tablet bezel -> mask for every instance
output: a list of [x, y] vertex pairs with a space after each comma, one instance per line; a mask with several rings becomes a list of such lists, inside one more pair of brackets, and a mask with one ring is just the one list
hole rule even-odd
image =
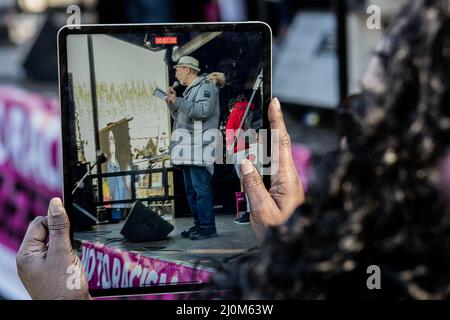
[[[99, 25], [95, 24], [85, 25], [75, 25], [65, 26], [60, 29], [57, 36], [58, 48], [59, 91], [61, 114], [61, 150], [63, 174], [63, 199], [70, 221], [72, 221], [71, 208], [67, 204], [72, 202], [72, 187], [70, 183], [72, 180], [70, 166], [70, 146], [74, 142], [70, 140], [69, 127], [70, 116], [68, 110], [69, 89], [68, 84], [67, 39], [68, 35], [107, 34], [117, 34], [159, 32], [163, 33], [184, 32], [189, 29], [201, 32], [213, 32], [217, 31], [234, 32], [262, 32], [264, 45], [263, 59], [265, 67], [263, 73], [263, 90], [264, 94], [263, 113], [263, 129], [270, 129], [267, 111], [272, 95], [272, 32], [270, 26], [263, 22], [256, 21], [254, 22], [201, 23], [142, 24], [109, 24]], [[205, 288], [205, 284], [192, 283], [177, 285], [161, 285], [144, 287], [89, 290], [92, 296], [109, 296], [141, 294], [169, 293], [168, 289], [171, 288], [171, 292], [199, 291]], [[263, 181], [268, 190], [270, 185], [270, 175], [263, 175]], [[267, 154], [271, 155], [271, 145], [267, 144]], [[73, 231], [71, 227], [70, 234], [73, 244]], [[270, 130], [268, 130], [268, 141], [271, 141]]]

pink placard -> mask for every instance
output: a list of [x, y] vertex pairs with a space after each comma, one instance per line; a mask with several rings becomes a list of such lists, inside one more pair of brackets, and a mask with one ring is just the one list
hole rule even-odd
[[62, 177], [60, 149], [60, 127], [59, 108], [56, 99], [48, 98], [16, 88], [0, 86], [0, 242], [12, 250], [17, 251], [30, 221], [38, 215], [46, 215], [48, 203], [52, 197], [61, 196]]

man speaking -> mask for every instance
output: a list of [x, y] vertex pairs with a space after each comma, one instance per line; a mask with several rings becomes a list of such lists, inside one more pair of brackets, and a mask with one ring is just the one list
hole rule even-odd
[[[173, 132], [171, 140], [172, 162], [177, 161], [177, 155], [173, 154], [174, 149], [187, 151], [188, 157], [182, 156], [181, 166], [183, 173], [187, 198], [189, 205], [194, 217], [194, 226], [182, 232], [182, 236], [194, 240], [217, 237], [213, 204], [213, 190], [212, 179], [214, 168], [214, 164], [203, 159], [203, 152], [207, 146], [211, 144], [211, 141], [205, 141], [203, 133], [210, 129], [218, 129], [220, 113], [219, 98], [219, 89], [225, 85], [225, 76], [221, 73], [215, 72], [208, 75], [199, 75], [200, 69], [198, 60], [189, 56], [179, 58], [178, 64], [174, 66], [176, 72], [175, 76], [182, 85], [187, 87], [183, 93], [183, 97], [177, 97], [174, 89], [170, 87], [166, 100], [174, 120]], [[180, 139], [178, 132], [189, 133], [190, 139]], [[199, 147], [201, 152], [200, 162], [196, 157]], [[201, 131], [194, 130], [201, 124]]]

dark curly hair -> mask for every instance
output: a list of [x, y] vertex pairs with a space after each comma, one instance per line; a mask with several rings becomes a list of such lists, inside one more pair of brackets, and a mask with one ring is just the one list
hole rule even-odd
[[[326, 196], [316, 197], [317, 193], [312, 192], [304, 205], [297, 210], [284, 226], [269, 229], [259, 252], [242, 258], [236, 263], [223, 265], [212, 281], [212, 288], [226, 289], [227, 297], [247, 299], [398, 298], [411, 299], [450, 298], [450, 207], [445, 205], [437, 187], [438, 176], [437, 163], [450, 146], [450, 0], [418, 0], [409, 2], [402, 10], [377, 53], [382, 63], [384, 89], [378, 92], [366, 90], [353, 102], [353, 122], [359, 126], [348, 134], [347, 143], [339, 150], [325, 189]], [[371, 265], [378, 265], [381, 271], [381, 290], [367, 290], [367, 267]]]

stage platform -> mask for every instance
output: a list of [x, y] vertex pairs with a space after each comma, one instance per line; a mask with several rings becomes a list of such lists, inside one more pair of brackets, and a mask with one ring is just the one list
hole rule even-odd
[[87, 273], [90, 287], [99, 289], [107, 288], [135, 287], [145, 285], [165, 283], [206, 282], [214, 271], [215, 262], [219, 262], [244, 252], [259, 245], [250, 224], [243, 225], [235, 224], [233, 215], [221, 215], [216, 217], [217, 237], [200, 240], [185, 239], [181, 236], [181, 232], [191, 227], [193, 222], [193, 218], [177, 218], [169, 221], [175, 228], [164, 241], [134, 243], [128, 241], [119, 233], [124, 223], [100, 225], [94, 226], [92, 231], [75, 232], [74, 237], [77, 247], [81, 248], [82, 261]]

